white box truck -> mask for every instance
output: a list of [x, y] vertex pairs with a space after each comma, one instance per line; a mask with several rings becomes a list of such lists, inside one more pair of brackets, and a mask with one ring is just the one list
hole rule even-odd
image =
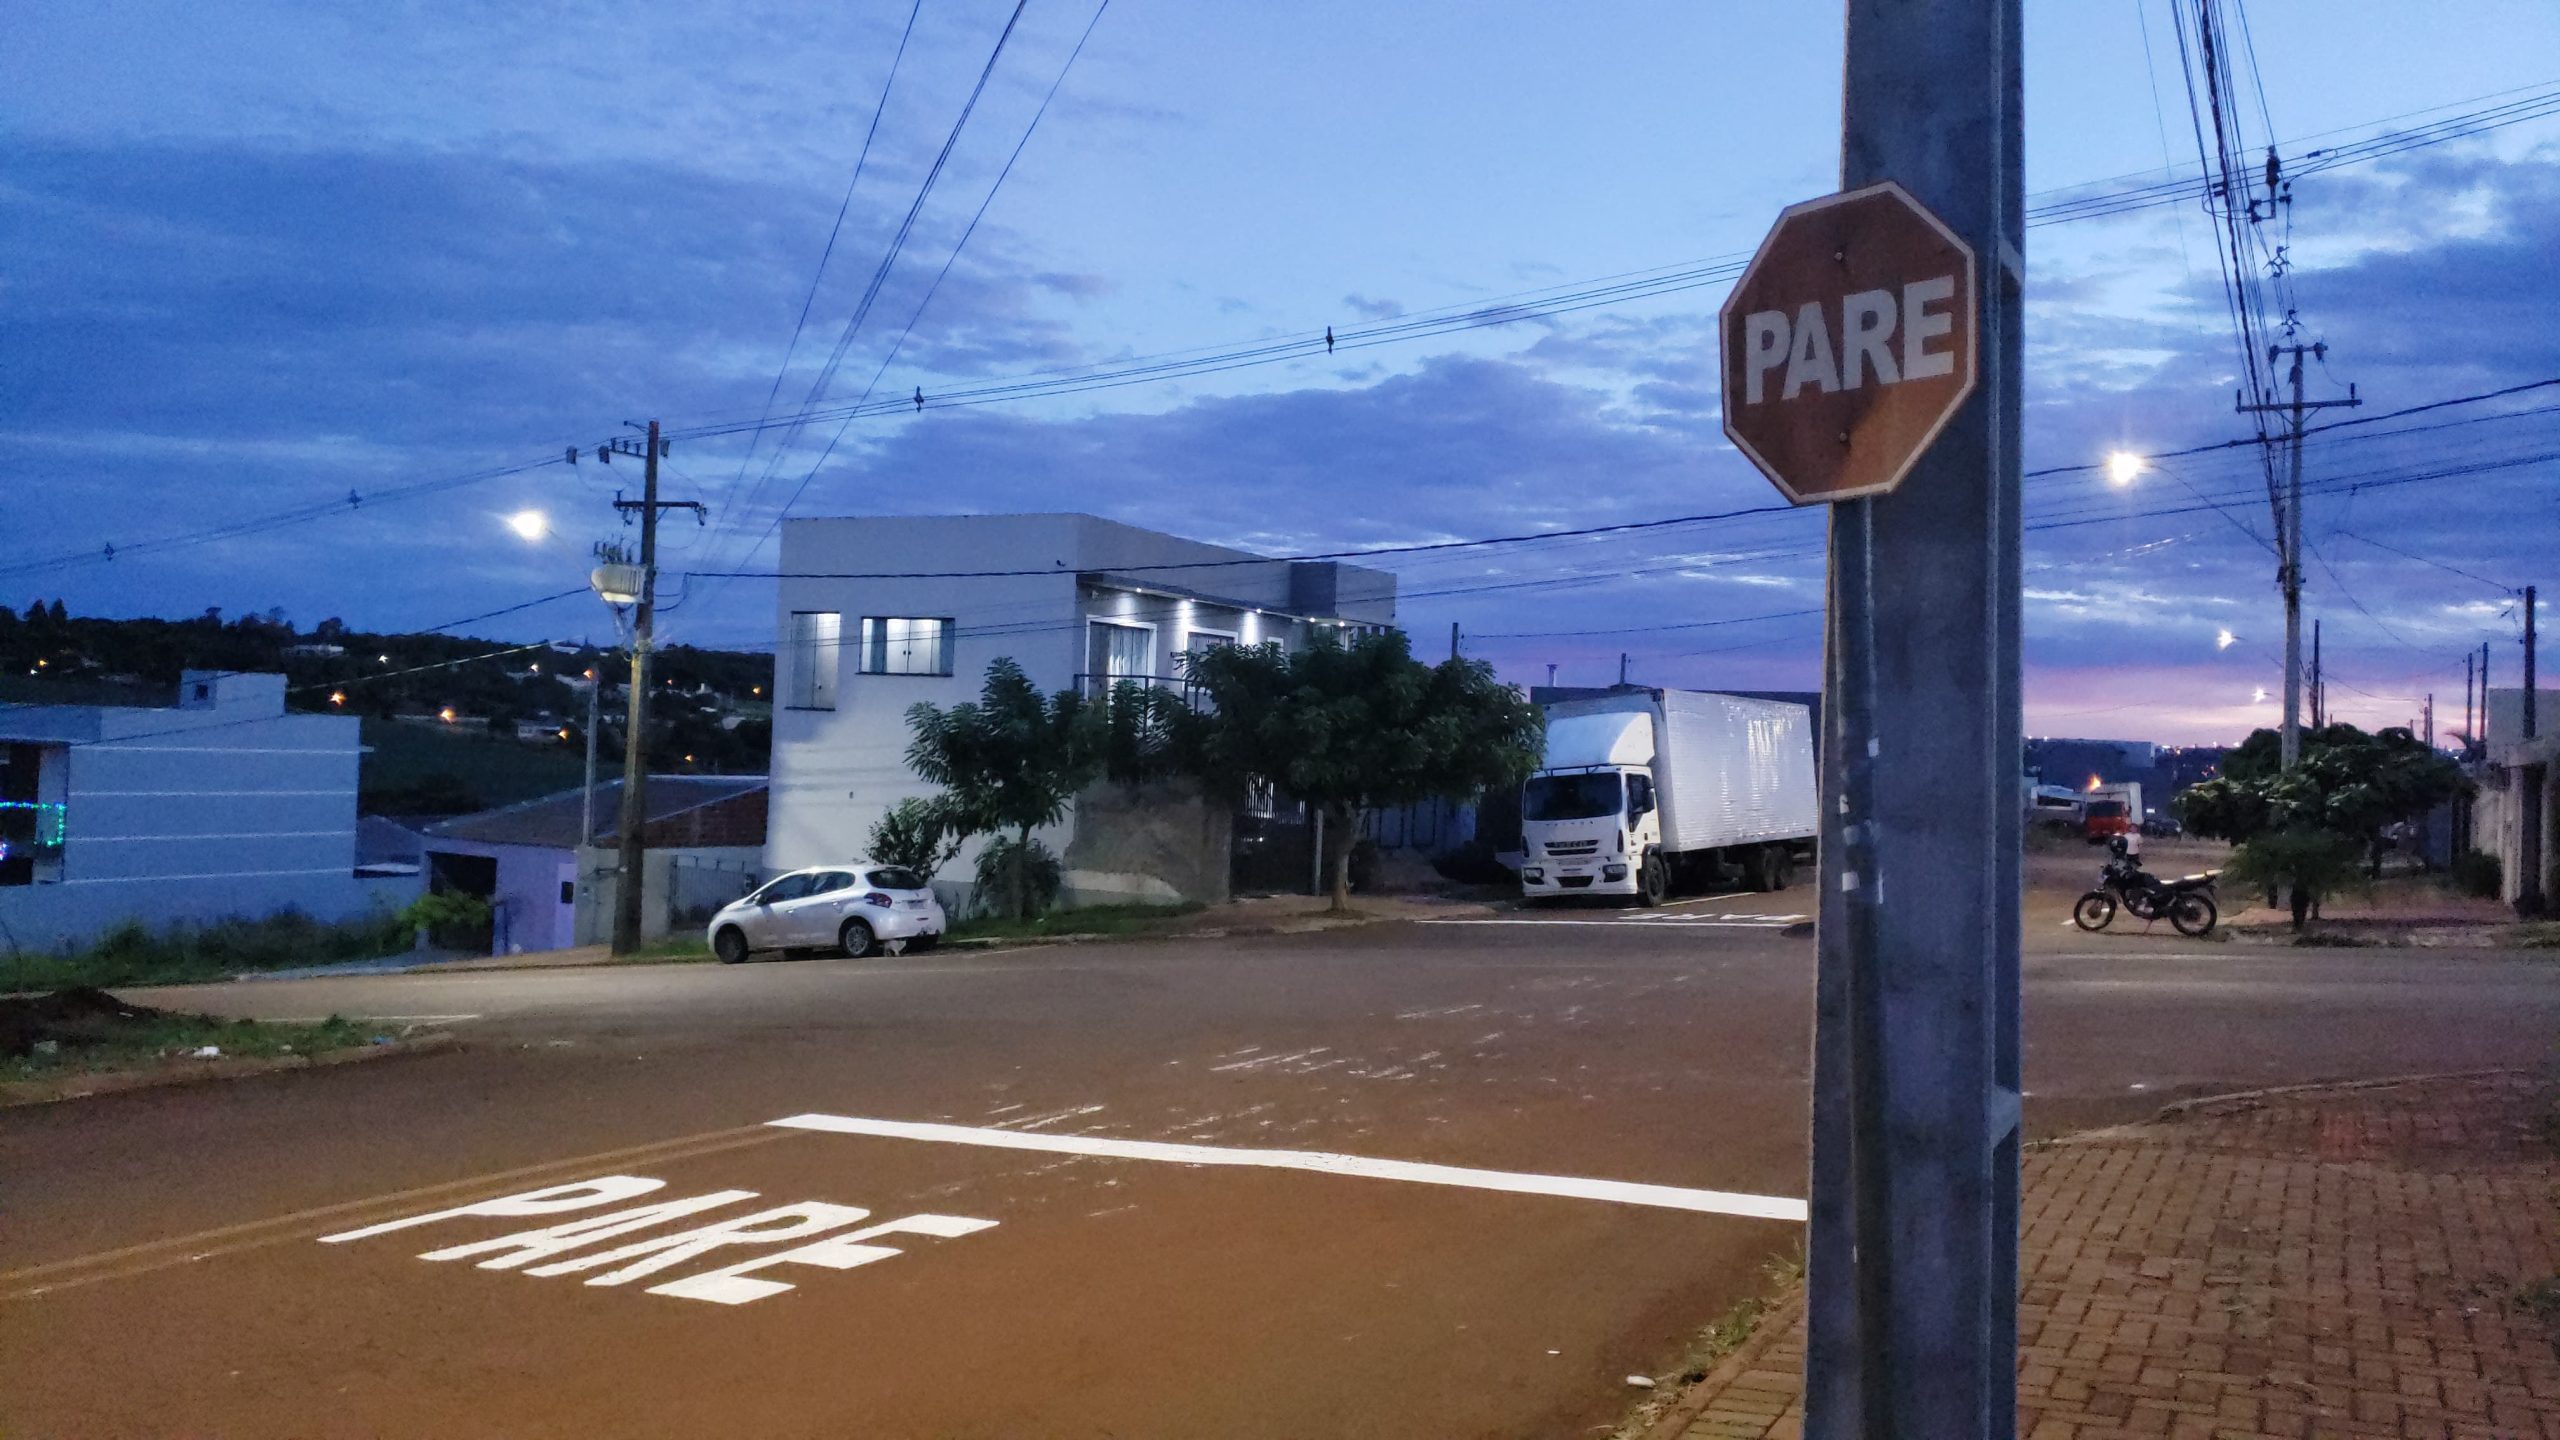
[[1812, 855], [1818, 809], [1810, 712], [1799, 704], [1698, 691], [1633, 689], [1549, 704], [1543, 765], [1524, 784], [1522, 894], [1531, 901], [1576, 896], [1627, 896], [1652, 906], [1676, 890], [1739, 882], [1758, 890], [1782, 890]]

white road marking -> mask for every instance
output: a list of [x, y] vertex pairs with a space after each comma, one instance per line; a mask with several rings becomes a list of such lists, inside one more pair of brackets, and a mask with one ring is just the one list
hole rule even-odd
[[1236, 1148], [1079, 1135], [1061, 1135], [810, 1113], [769, 1121], [771, 1126], [831, 1133], [1189, 1165], [1232, 1166], [1291, 1170], [1567, 1198], [1800, 1223], [1806, 1219], [1806, 1203], [1801, 1199], [1696, 1189], [1646, 1183], [1499, 1171], [1309, 1151]]
[[1490, 918], [1425, 920], [1416, 923], [1430, 925], [1594, 926], [1632, 926], [1640, 928], [1715, 928], [1782, 929], [1810, 918], [1802, 915], [1755, 917], [1747, 920], [1699, 917], [1668, 917], [1658, 920], [1628, 918], [1587, 920]]
[[[353, 1023], [404, 1023], [429, 1024], [465, 1022], [482, 1018], [479, 1012], [467, 1013], [402, 1015], [368, 1015]], [[342, 1016], [315, 1016], [311, 1017], [278, 1017], [266, 1019], [265, 1023], [288, 1024], [320, 1024]]]

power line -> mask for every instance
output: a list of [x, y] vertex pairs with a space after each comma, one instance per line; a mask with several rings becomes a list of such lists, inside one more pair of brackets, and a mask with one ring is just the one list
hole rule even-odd
[[[1337, 338], [1339, 348], [1364, 348], [1648, 299], [1705, 287], [1737, 276], [1748, 256], [1629, 272], [1574, 286], [1560, 286], [1420, 314], [1375, 326], [1353, 327]], [[1211, 346], [1164, 352], [1120, 365], [1031, 372], [1014, 380], [926, 397], [925, 409], [935, 409], [1072, 394], [1300, 359], [1324, 353], [1321, 330], [1241, 346]], [[524, 473], [559, 461], [556, 452], [539, 459], [467, 472], [335, 501], [295, 506], [213, 528], [0, 565], [0, 576], [37, 573], [235, 538]], [[2313, 173], [2560, 114], [2560, 87], [2504, 104], [2448, 117], [2415, 130], [2309, 153], [2298, 174]], [[704, 423], [668, 431], [669, 437], [690, 440], [717, 438], [852, 416], [896, 413], [909, 407], [905, 401], [831, 407], [815, 406], [791, 414]], [[2192, 199], [2203, 193], [2197, 181], [2142, 184], [2124, 193], [2140, 208]], [[2058, 198], [2029, 213], [2034, 226], [2105, 217]], [[2169, 457], [2235, 447], [2228, 444], [2165, 452]], [[2092, 467], [2076, 466], [2029, 473], [2035, 475]], [[2069, 197], [2073, 187], [2045, 194]]]
[[[1095, 10], [984, 197], [858, 399], [854, 402], [856, 407], [868, 402], [886, 371], [898, 356], [1015, 166], [1107, 8], [1110, 0], [1104, 0]], [[741, 562], [758, 552], [834, 452], [853, 419], [849, 414], [840, 424], [815, 462], [756, 538], [739, 553]]]
[[[759, 414], [768, 419], [795, 356], [797, 345], [803, 332], [877, 134], [923, 1], [913, 0], [881, 92], [858, 153], [857, 162], [831, 227], [795, 322], [784, 356]], [[759, 434], [751, 440], [727, 489], [723, 492], [717, 524], [723, 522], [754, 455]]]

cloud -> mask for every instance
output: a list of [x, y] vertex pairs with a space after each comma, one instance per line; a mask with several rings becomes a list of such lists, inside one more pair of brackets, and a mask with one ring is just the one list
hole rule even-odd
[[1405, 307], [1392, 300], [1373, 300], [1356, 293], [1344, 296], [1342, 304], [1365, 320], [1383, 320], [1398, 317], [1405, 313]]

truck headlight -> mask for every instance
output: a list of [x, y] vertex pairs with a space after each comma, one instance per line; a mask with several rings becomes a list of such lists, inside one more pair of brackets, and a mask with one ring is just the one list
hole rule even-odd
[[1545, 879], [1542, 867], [1525, 867], [1522, 872], [1524, 882], [1534, 884], [1544, 883]]
[[1603, 867], [1603, 880], [1610, 882], [1624, 881], [1628, 873], [1628, 868], [1622, 864], [1611, 864]]

